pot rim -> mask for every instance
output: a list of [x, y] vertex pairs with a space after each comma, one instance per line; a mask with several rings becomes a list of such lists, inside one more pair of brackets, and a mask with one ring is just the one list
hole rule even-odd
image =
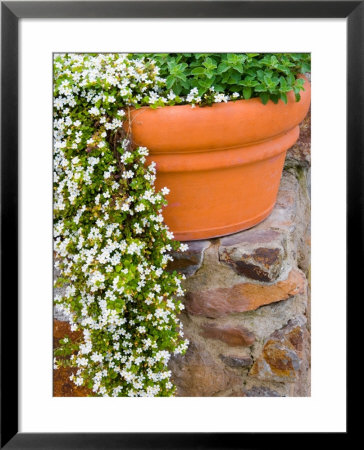
[[249, 146], [266, 141], [290, 131], [302, 121], [308, 111], [310, 103], [310, 84], [307, 78], [304, 85], [305, 90], [301, 95], [300, 101], [296, 102], [293, 90], [287, 94], [288, 100], [287, 105], [281, 100], [276, 104], [270, 101], [264, 106], [259, 98], [235, 100], [224, 103], [215, 103], [210, 107], [204, 106], [192, 108], [191, 105], [175, 105], [153, 109], [147, 106], [136, 109], [129, 109], [127, 118], [123, 125], [124, 129], [135, 147], [142, 146], [149, 148], [151, 155], [182, 153], [192, 154], [206, 151], [219, 150]]

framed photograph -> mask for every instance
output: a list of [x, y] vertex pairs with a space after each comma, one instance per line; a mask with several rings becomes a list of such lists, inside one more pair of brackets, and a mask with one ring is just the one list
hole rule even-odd
[[263, 440], [281, 439], [281, 433], [300, 433], [304, 441], [312, 433], [334, 433], [347, 438], [346, 345], [346, 304], [363, 265], [356, 254], [363, 235], [363, 194], [364, 2], [187, 1], [35, 2], [1, 1], [1, 448], [237, 448], [263, 445]]

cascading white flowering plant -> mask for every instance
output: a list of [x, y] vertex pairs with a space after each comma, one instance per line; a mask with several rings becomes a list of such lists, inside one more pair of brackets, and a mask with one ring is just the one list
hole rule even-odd
[[163, 222], [162, 209], [168, 189], [156, 192], [154, 185], [156, 171], [154, 162], [147, 164], [148, 151], [145, 147], [132, 148], [130, 136], [122, 128], [129, 107], [145, 104], [177, 103], [179, 98], [161, 98], [158, 94], [165, 89], [165, 81], [158, 76], [158, 68], [153, 61], [124, 54], [59, 54], [54, 56], [54, 239], [55, 265], [60, 274], [54, 286], [64, 288], [64, 294], [55, 296], [55, 305], [68, 317], [72, 331], [81, 330], [83, 338], [73, 343], [65, 336], [56, 352], [55, 367], [66, 365], [76, 368], [71, 378], [76, 385], [89, 387], [96, 396], [173, 396], [175, 390], [167, 364], [171, 354], [184, 354], [189, 342], [183, 338], [182, 324], [177, 317], [184, 307], [178, 297], [183, 295], [181, 284], [183, 276], [166, 270], [171, 250], [182, 251], [188, 247], [172, 239], [174, 235]]

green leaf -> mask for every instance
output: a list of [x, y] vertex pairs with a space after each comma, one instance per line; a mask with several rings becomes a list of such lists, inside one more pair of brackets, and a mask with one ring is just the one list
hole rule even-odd
[[198, 86], [199, 86], [204, 89], [206, 90], [211, 87], [212, 83], [212, 81], [208, 79], [202, 79], [198, 80]]
[[200, 59], [205, 57], [209, 54], [205, 53], [195, 53], [195, 55], [196, 59]]
[[191, 74], [194, 75], [201, 75], [205, 74], [205, 69], [202, 67], [197, 67], [192, 70], [191, 69]]
[[182, 87], [188, 91], [189, 91], [191, 86], [189, 80], [185, 80], [187, 81], [181, 81], [180, 84]]
[[304, 62], [302, 65], [302, 73], [309, 73], [311, 70], [311, 64], [308, 62]]
[[225, 72], [230, 69], [230, 65], [224, 62], [223, 62], [221, 63], [220, 63], [217, 69], [217, 73], [220, 74]]
[[230, 75], [228, 82], [230, 84], [236, 84], [240, 83], [241, 79], [241, 77], [240, 73], [233, 71], [235, 72], [230, 72], [229, 71]]
[[216, 92], [223, 92], [225, 90], [223, 85], [219, 84], [213, 84], [214, 88]]
[[176, 81], [175, 78], [170, 75], [170, 76], [167, 77], [166, 81], [166, 85], [167, 89], [171, 89], [175, 82]]
[[217, 66], [216, 62], [211, 58], [209, 57], [207, 57], [203, 63], [203, 67], [204, 66], [209, 70], [215, 69]]
[[256, 74], [257, 74], [258, 79], [261, 81], [263, 81], [266, 74], [265, 73], [263, 70], [257, 70]]
[[249, 99], [250, 98], [252, 93], [252, 89], [250, 87], [246, 87], [244, 88], [243, 89], [243, 95], [245, 99]]
[[264, 105], [268, 103], [269, 98], [269, 94], [267, 93], [262, 93], [258, 96], [261, 98], [262, 102]]
[[240, 73], [241, 75], [244, 71], [244, 68], [242, 64], [238, 63], [234, 65], [234, 69]]

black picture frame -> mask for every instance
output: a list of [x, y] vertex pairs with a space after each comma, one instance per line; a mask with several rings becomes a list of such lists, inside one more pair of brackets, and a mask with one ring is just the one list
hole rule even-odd
[[[18, 188], [18, 24], [21, 18], [231, 18], [347, 18], [347, 233], [347, 301], [354, 296], [355, 281], [361, 279], [363, 271], [363, 260], [360, 256], [363, 245], [364, 151], [364, 1], [138, 1], [105, 1], [39, 2], [6, 1], [1, 3], [1, 448], [12, 449], [88, 449], [145, 448], [158, 449], [171, 448], [175, 449], [194, 448], [261, 448], [263, 440], [271, 443], [280, 439], [279, 434], [235, 433], [34, 433], [18, 433], [18, 380], [16, 375], [18, 371], [18, 324], [8, 320], [18, 316]], [[346, 433], [338, 433], [335, 437], [337, 443], [348, 434], [348, 428]], [[308, 437], [303, 434], [299, 443], [304, 444]], [[315, 443], [320, 439], [316, 434]], [[328, 436], [322, 435], [326, 442]]]

